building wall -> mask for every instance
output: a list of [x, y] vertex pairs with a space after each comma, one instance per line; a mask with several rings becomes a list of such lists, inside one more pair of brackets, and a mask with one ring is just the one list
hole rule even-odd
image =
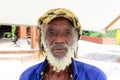
[[83, 36], [82, 35], [81, 40], [84, 40], [97, 43], [102, 44], [102, 38], [96, 37], [87, 36]]
[[115, 35], [116, 44], [120, 45], [120, 29], [116, 31], [116, 37]]
[[113, 38], [102, 38], [102, 42], [103, 40], [102, 44], [116, 44], [115, 41], [115, 39]]
[[101, 44], [115, 44], [115, 39], [113, 38], [108, 38], [96, 37], [86, 36], [82, 36], [81, 39], [82, 40], [88, 41]]

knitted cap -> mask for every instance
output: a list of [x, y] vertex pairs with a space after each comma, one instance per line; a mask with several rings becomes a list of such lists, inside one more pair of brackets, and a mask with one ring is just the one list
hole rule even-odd
[[81, 26], [78, 19], [72, 11], [71, 13], [71, 11], [64, 8], [54, 8], [56, 9], [52, 9], [48, 11], [42, 16], [38, 19], [38, 23], [37, 27], [40, 28], [42, 27], [42, 24], [46, 24], [50, 23], [53, 19], [59, 17], [63, 17], [71, 21], [73, 25], [77, 30], [80, 36], [82, 33], [82, 31]]

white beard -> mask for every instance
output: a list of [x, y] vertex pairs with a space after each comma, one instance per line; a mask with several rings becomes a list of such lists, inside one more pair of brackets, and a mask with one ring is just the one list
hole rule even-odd
[[46, 51], [47, 55], [46, 53], [47, 57], [47, 59], [51, 66], [52, 65], [53, 66], [53, 70], [57, 72], [60, 72], [61, 70], [65, 70], [65, 68], [71, 64], [71, 58], [74, 57], [74, 51], [71, 46], [70, 48], [69, 46], [68, 51], [65, 56], [66, 57], [60, 58], [58, 58], [54, 57], [50, 50], [47, 48]]
[[63, 58], [58, 58], [54, 56], [53, 55], [51, 51], [50, 46], [47, 45], [45, 41], [43, 36], [41, 37], [42, 41], [41, 43], [44, 47], [47, 58], [49, 64], [50, 63], [51, 66], [53, 66], [53, 70], [57, 72], [60, 72], [62, 70], [66, 70], [64, 69], [72, 63], [72, 62], [71, 58], [74, 57], [74, 53], [76, 53], [77, 49], [77, 39], [75, 39], [75, 41], [71, 46], [67, 47], [68, 50], [66, 54]]

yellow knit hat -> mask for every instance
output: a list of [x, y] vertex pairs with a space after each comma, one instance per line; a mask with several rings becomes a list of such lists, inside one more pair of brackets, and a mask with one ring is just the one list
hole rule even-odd
[[71, 21], [73, 25], [77, 30], [79, 34], [80, 37], [82, 33], [82, 31], [81, 26], [78, 19], [75, 15], [74, 13], [67, 9], [63, 8], [54, 8], [56, 9], [52, 9], [48, 11], [44, 14], [43, 13], [43, 17], [42, 15], [38, 20], [38, 22], [37, 27], [40, 28], [42, 27], [42, 24], [47, 24], [53, 20], [55, 18], [59, 17], [63, 17]]

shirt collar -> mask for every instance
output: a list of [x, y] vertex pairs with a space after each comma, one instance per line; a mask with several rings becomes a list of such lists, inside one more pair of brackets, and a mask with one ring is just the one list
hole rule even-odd
[[45, 62], [42, 62], [36, 72], [36, 76], [38, 80], [40, 80], [40, 79], [42, 76], [43, 75], [43, 71], [47, 65], [48, 62], [46, 58], [44, 61]]
[[[39, 78], [41, 78], [43, 74], [43, 71], [47, 65], [48, 61], [46, 58], [45, 61], [41, 63], [41, 67], [40, 65], [36, 72], [36, 77]], [[72, 57], [71, 61], [72, 59], [72, 74], [74, 78], [76, 76], [78, 72], [77, 71], [77, 67], [74, 59]], [[37, 79], [39, 80], [41, 79]]]
[[72, 75], [75, 76], [76, 76], [78, 72], [77, 71], [77, 67], [74, 59], [72, 57]]

